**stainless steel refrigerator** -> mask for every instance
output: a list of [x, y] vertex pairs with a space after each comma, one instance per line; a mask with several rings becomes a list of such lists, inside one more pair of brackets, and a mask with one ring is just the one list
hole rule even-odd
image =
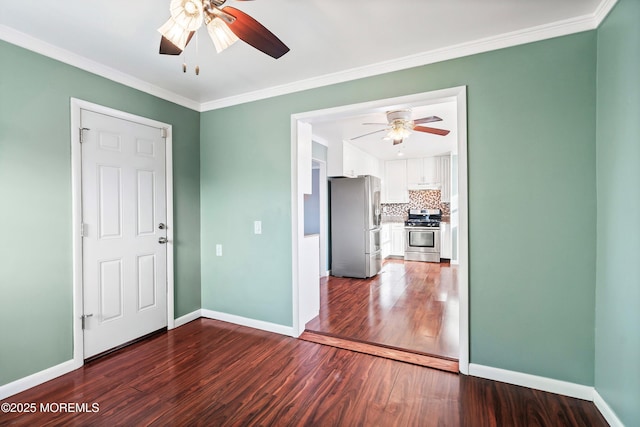
[[333, 276], [364, 278], [375, 276], [381, 269], [380, 224], [381, 216], [380, 197], [381, 187], [379, 178], [367, 175], [354, 178], [335, 178], [330, 180], [331, 204], [331, 272]]

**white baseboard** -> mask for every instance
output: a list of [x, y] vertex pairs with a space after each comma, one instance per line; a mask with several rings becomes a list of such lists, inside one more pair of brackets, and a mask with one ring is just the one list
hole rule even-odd
[[199, 318], [203, 316], [200, 309], [199, 309], [175, 319], [175, 326], [176, 328], [190, 322]]
[[268, 322], [220, 312], [205, 309], [201, 309], [201, 316], [204, 317], [236, 324], [283, 335], [295, 337], [293, 327], [276, 324]]
[[469, 375], [531, 388], [594, 402], [595, 406], [611, 427], [624, 427], [624, 425], [611, 408], [594, 387], [577, 384], [543, 377], [481, 365], [471, 363], [469, 366]]
[[624, 427], [624, 425], [611, 408], [595, 389], [594, 391], [593, 400], [596, 407], [600, 412], [611, 427]]
[[69, 360], [60, 364], [35, 373], [26, 377], [21, 378], [10, 383], [0, 386], [0, 400], [4, 399], [41, 384], [68, 373], [82, 366], [82, 362], [79, 363], [73, 360]]
[[593, 401], [594, 391], [593, 387], [539, 376], [508, 370], [470, 363], [469, 366], [469, 374], [473, 376], [484, 378], [507, 383], [572, 397], [589, 401]]

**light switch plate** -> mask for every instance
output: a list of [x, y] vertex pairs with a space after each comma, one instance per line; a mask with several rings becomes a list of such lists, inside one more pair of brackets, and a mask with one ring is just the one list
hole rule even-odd
[[216, 244], [216, 256], [222, 256], [222, 245], [220, 244]]
[[254, 221], [254, 234], [262, 234], [262, 230], [261, 221]]

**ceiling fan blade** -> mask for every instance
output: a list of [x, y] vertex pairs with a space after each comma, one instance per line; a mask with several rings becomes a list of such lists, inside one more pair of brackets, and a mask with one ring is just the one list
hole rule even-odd
[[393, 146], [401, 144], [403, 141], [403, 139], [394, 139], [393, 142]]
[[236, 18], [233, 23], [228, 24], [229, 28], [236, 36], [260, 51], [276, 59], [280, 58], [290, 50], [281, 40], [260, 23], [250, 16], [239, 10], [229, 6], [222, 8], [222, 10]]
[[[159, 53], [167, 55], [179, 55], [183, 52], [179, 47], [175, 46], [170, 40], [163, 36], [162, 35], [160, 46]], [[187, 45], [195, 33], [195, 31], [191, 31], [187, 39]]]
[[414, 123], [417, 124], [429, 123], [441, 121], [443, 119], [437, 116], [430, 116], [428, 117], [422, 118], [414, 120]]
[[386, 129], [382, 129], [375, 131], [371, 132], [361, 135], [351, 138], [349, 139], [352, 140], [358, 139], [360, 138], [371, 135], [377, 133], [389, 130], [385, 128]]
[[440, 129], [436, 128], [421, 126], [414, 126], [413, 130], [421, 132], [444, 136], [448, 135], [451, 132], [448, 130]]
[[362, 125], [380, 125], [385, 126], [389, 124], [387, 123], [362, 123]]

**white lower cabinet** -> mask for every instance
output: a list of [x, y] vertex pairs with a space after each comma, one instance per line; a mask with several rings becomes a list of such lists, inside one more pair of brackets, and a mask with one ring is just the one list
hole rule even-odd
[[380, 237], [381, 241], [381, 252], [382, 260], [386, 258], [390, 255], [391, 251], [391, 224], [382, 224]]
[[451, 260], [452, 258], [452, 242], [451, 223], [440, 222], [441, 238], [441, 243], [440, 258], [443, 258]]
[[391, 256], [404, 257], [405, 249], [405, 229], [403, 223], [393, 223], [390, 230], [391, 234], [391, 245], [390, 254]]

